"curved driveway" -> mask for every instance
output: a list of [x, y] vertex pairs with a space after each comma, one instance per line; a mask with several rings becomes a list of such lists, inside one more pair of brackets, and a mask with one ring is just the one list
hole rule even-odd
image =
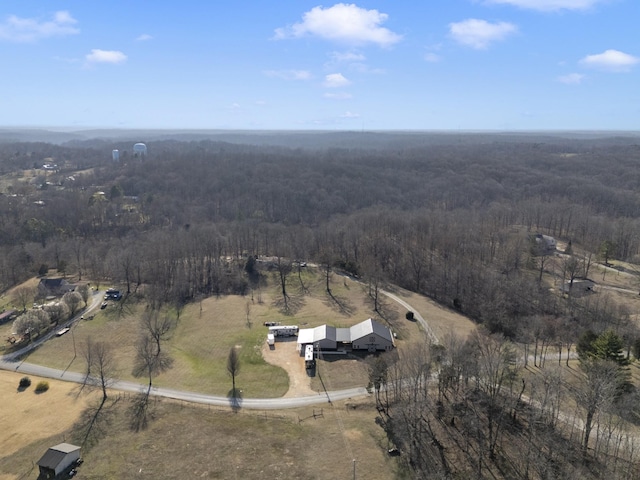
[[[320, 404], [357, 397], [368, 396], [369, 392], [364, 387], [322, 392], [316, 395], [287, 398], [232, 398], [171, 389], [159, 387], [152, 387], [152, 395], [196, 403], [240, 408], [263, 409], [281, 409]], [[0, 369], [18, 372], [43, 377], [78, 383], [83, 383], [86, 375], [76, 372], [65, 371], [19, 361], [19, 358], [56, 334], [53, 330], [35, 342], [20, 350], [0, 357]], [[396, 295], [386, 291], [381, 292], [408, 310], [413, 311], [416, 318], [420, 323], [431, 340], [437, 343], [437, 338], [422, 316], [410, 305]], [[138, 393], [146, 391], [147, 385], [126, 381], [114, 381], [110, 387], [116, 390]], [[102, 301], [102, 296], [95, 292], [91, 305], [81, 315], [85, 315], [96, 309]], [[82, 317], [78, 315], [71, 320], [59, 327], [70, 326]]]

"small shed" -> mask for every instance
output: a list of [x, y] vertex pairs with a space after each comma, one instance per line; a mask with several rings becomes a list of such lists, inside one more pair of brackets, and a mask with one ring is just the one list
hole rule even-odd
[[351, 327], [351, 341], [353, 350], [367, 350], [372, 353], [379, 350], [384, 351], [392, 350], [395, 346], [394, 339], [391, 330], [387, 327], [375, 321], [371, 318]]
[[48, 449], [46, 453], [41, 457], [37, 464], [39, 468], [40, 478], [47, 479], [53, 479], [70, 467], [80, 458], [80, 453], [81, 447], [66, 443], [61, 443]]

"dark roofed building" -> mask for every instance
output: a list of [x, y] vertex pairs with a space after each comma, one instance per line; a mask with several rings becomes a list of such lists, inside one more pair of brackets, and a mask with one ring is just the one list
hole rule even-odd
[[52, 296], [60, 296], [70, 291], [74, 291], [76, 286], [70, 283], [66, 280], [62, 278], [43, 278], [38, 285], [38, 289], [39, 295], [43, 297]]
[[11, 310], [3, 311], [0, 315], [0, 325], [10, 320], [17, 313], [16, 310]]
[[75, 463], [80, 457], [80, 453], [81, 447], [66, 443], [62, 443], [48, 449], [47, 451], [40, 459], [37, 463], [40, 472], [39, 479], [54, 479]]

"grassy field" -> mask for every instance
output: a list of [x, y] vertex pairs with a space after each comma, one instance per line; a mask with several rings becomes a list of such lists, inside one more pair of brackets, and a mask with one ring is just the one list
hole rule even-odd
[[[308, 328], [326, 323], [338, 327], [347, 327], [371, 317], [387, 323], [398, 333], [398, 345], [423, 340], [416, 323], [404, 319], [404, 311], [400, 311], [388, 300], [384, 306], [385, 319], [381, 319], [372, 309], [364, 286], [345, 277], [334, 275], [331, 286], [334, 298], [329, 297], [324, 289], [324, 279], [320, 273], [312, 269], [306, 269], [303, 278], [307, 291], [304, 295], [300, 292], [299, 281], [295, 275], [289, 280], [293, 313], [286, 315], [282, 313], [278, 293], [278, 285], [273, 282], [261, 291], [244, 297], [236, 296], [213, 297], [187, 306], [181, 315], [179, 324], [167, 342], [167, 350], [174, 359], [173, 367], [153, 380], [155, 385], [226, 396], [232, 386], [226, 368], [226, 361], [230, 348], [239, 346], [241, 355], [241, 369], [236, 381], [245, 397], [280, 397], [288, 390], [288, 378], [283, 369], [265, 363], [260, 350], [266, 338], [267, 329], [262, 325], [266, 321], [276, 321]], [[135, 341], [139, 334], [139, 321], [144, 305], [132, 303], [118, 316], [118, 308], [112, 305], [96, 314], [93, 319], [79, 322], [70, 333], [50, 340], [29, 355], [26, 361], [55, 368], [81, 372], [85, 369], [82, 350], [87, 338], [107, 339], [115, 349], [119, 367], [118, 377], [125, 380], [135, 380], [131, 373], [135, 355]], [[335, 389], [366, 385], [366, 366], [356, 356], [347, 362], [327, 361], [324, 380], [328, 383], [327, 388]]]
[[[110, 415], [105, 436], [92, 447], [85, 447], [82, 452], [85, 463], [80, 467], [78, 478], [99, 479], [147, 478], [151, 479], [200, 478], [234, 479], [239, 478], [307, 479], [352, 478], [355, 463], [358, 478], [401, 478], [396, 459], [385, 454], [389, 444], [383, 431], [375, 422], [377, 412], [368, 399], [358, 403], [336, 403], [279, 412], [240, 411], [236, 413], [227, 410], [195, 406], [177, 402], [154, 400], [152, 408], [153, 420], [145, 431], [135, 432], [129, 429], [129, 396], [124, 396], [109, 408]], [[0, 417], [10, 431], [23, 431], [20, 438], [13, 436], [2, 443], [3, 448], [0, 460], [0, 480], [14, 480], [37, 477], [37, 467], [33, 465], [49, 447], [63, 441], [80, 444], [81, 433], [78, 427], [71, 426], [80, 416], [82, 406], [88, 399], [73, 401], [73, 385], [51, 381], [51, 390], [40, 396], [28, 391], [19, 395], [32, 395], [40, 404], [30, 402], [28, 411], [23, 400], [9, 410], [15, 412], [8, 418]], [[0, 371], [0, 396], [4, 399], [13, 396], [20, 376]], [[27, 420], [24, 415], [38, 419]]]
[[[31, 376], [32, 385], [22, 391], [18, 389], [19, 380], [25, 375], [0, 370], [0, 396], [2, 403], [0, 410], [0, 424], [2, 431], [0, 439], [0, 480], [9, 480], [18, 478], [31, 470], [32, 462], [36, 462], [45, 452], [49, 446], [69, 440], [71, 428], [91, 400], [93, 395], [78, 396], [78, 389], [75, 384]], [[49, 390], [39, 394], [35, 394], [35, 385], [42, 380], [48, 381], [50, 386]], [[37, 474], [26, 477], [35, 478]]]

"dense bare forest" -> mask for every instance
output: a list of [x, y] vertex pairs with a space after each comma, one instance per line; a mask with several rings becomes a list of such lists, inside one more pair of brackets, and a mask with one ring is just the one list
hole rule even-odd
[[[373, 286], [398, 285], [427, 296], [467, 315], [484, 328], [469, 340], [453, 338], [413, 355], [414, 362], [372, 366], [373, 384], [390, 386], [378, 397], [381, 423], [396, 443], [411, 452], [409, 466], [418, 478], [600, 478], [635, 478], [638, 446], [620, 429], [635, 428], [639, 421], [635, 389], [622, 372], [640, 351], [640, 334], [632, 314], [616, 302], [571, 294], [574, 281], [588, 277], [595, 262], [625, 261], [628, 269], [640, 263], [640, 145], [634, 136], [611, 137], [471, 134], [464, 135], [346, 133], [342, 134], [235, 136], [223, 140], [202, 135], [164, 136], [148, 143], [148, 157], [134, 158], [129, 141], [75, 139], [63, 144], [0, 142], [0, 291], [49, 268], [99, 281], [124, 284], [128, 293], [142, 285], [153, 300], [179, 307], [204, 296], [248, 292], [256, 280], [255, 259], [272, 257], [283, 281], [302, 260], [349, 273]], [[538, 346], [569, 352], [575, 344], [585, 366], [583, 382], [577, 387], [562, 387], [552, 372], [532, 385], [513, 374], [516, 344], [535, 345], [534, 363], [538, 362]], [[564, 420], [560, 407], [567, 400], [584, 407], [583, 436], [558, 428]], [[550, 235], [563, 244], [562, 257], [538, 251], [535, 234]], [[598, 360], [614, 360], [617, 368], [609, 372]], [[589, 426], [597, 421], [597, 442], [594, 448]], [[399, 388], [406, 377], [416, 379], [411, 388]], [[123, 152], [118, 163], [111, 160], [112, 148]], [[557, 294], [566, 282], [571, 286], [565, 295]], [[587, 398], [595, 389], [602, 393], [598, 398]]]

